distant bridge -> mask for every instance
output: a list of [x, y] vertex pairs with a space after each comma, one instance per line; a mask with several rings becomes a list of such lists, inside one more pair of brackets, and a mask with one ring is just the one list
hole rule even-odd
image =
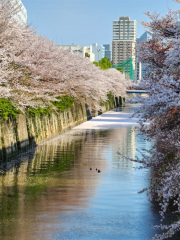
[[142, 94], [140, 93], [144, 94], [148, 94], [148, 91], [142, 90], [126, 90], [126, 93], [131, 94], [133, 93]]

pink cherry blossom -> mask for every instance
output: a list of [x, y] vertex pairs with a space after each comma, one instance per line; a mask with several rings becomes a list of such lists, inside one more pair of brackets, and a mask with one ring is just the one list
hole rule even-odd
[[53, 42], [42, 36], [36, 34], [35, 29], [24, 26], [16, 21], [14, 15], [19, 11], [17, 3], [10, 0], [0, 0], [0, 55], [1, 59], [0, 66], [0, 98], [9, 98], [21, 108], [28, 106], [45, 106], [51, 103], [47, 100], [56, 100], [55, 98], [64, 94], [70, 95], [79, 101], [91, 104], [95, 107], [100, 108], [100, 102], [107, 100], [107, 94], [110, 92], [115, 95], [119, 96], [125, 95], [126, 88], [129, 83], [125, 80], [125, 76], [115, 69], [111, 69], [106, 71], [101, 70], [90, 62], [88, 58], [84, 58], [80, 55], [71, 53], [61, 49]]
[[[161, 208], [160, 212], [162, 223], [166, 217], [167, 210], [171, 211], [172, 215], [179, 216], [180, 212], [180, 133], [180, 23], [178, 20], [178, 15], [179, 11], [173, 11], [169, 9], [169, 11], [164, 18], [156, 13], [152, 14], [148, 12], [146, 14], [152, 21], [147, 23], [141, 23], [153, 34], [153, 38], [146, 43], [142, 43], [139, 54], [142, 62], [146, 64], [147, 68], [151, 70], [149, 72], [146, 76], [139, 84], [134, 86], [136, 88], [147, 90], [148, 94], [146, 98], [139, 96], [133, 99], [132, 102], [141, 102], [142, 104], [137, 114], [141, 113], [140, 128], [141, 132], [146, 133], [148, 138], [153, 140], [155, 142], [149, 154], [143, 154], [141, 162], [145, 168], [153, 168], [152, 175], [150, 179], [150, 185], [147, 191], [149, 198], [158, 201]], [[171, 219], [169, 219], [169, 225], [164, 224], [160, 224], [154, 227], [156, 228], [160, 228], [165, 231], [163, 234], [157, 234], [151, 239], [166, 239], [173, 236], [177, 232], [180, 230], [180, 222], [177, 216], [175, 223], [171, 223]], [[150, 120], [150, 126], [146, 127], [144, 123]], [[141, 192], [146, 191], [144, 188]], [[172, 212], [172, 204], [174, 208]]]

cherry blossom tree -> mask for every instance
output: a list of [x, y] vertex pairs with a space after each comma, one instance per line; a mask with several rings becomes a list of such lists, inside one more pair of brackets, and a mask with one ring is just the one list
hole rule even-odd
[[15, 15], [20, 10], [19, 8], [18, 1], [4, 0], [0, 0], [0, 54], [1, 58], [0, 67], [0, 98], [11, 98], [19, 107], [23, 108], [27, 106], [44, 106], [51, 103], [48, 100], [59, 101], [55, 98], [64, 94], [69, 95], [83, 102], [91, 104], [92, 102], [94, 107], [100, 107], [99, 102], [107, 100], [107, 95], [110, 91], [113, 94], [120, 95], [125, 94], [127, 83], [124, 75], [115, 70], [103, 71], [90, 62], [88, 58], [84, 58], [80, 55], [71, 53], [60, 48], [51, 41], [44, 37], [36, 34], [35, 29], [24, 26], [16, 21]]
[[[151, 167], [155, 173], [155, 177], [150, 178], [150, 185], [148, 189], [141, 190], [143, 191], [147, 190], [149, 198], [159, 202], [161, 209], [160, 214], [162, 218], [162, 224], [153, 227], [165, 231], [161, 234], [157, 234], [151, 239], [166, 239], [173, 236], [176, 233], [180, 231], [180, 222], [179, 218], [180, 212], [180, 142], [180, 60], [180, 23], [178, 20], [179, 11], [173, 11], [169, 9], [168, 13], [163, 17], [156, 13], [152, 14], [148, 12], [145, 14], [152, 20], [147, 23], [141, 23], [153, 34], [154, 38], [145, 43], [142, 43], [140, 50], [140, 57], [142, 62], [147, 64], [151, 70], [136, 88], [144, 89], [148, 91], [148, 97], [146, 98], [138, 97], [133, 99], [133, 102], [141, 102], [142, 104], [138, 112], [141, 113], [140, 126], [141, 132], [145, 132], [149, 138], [154, 138], [155, 142], [150, 155], [143, 154], [143, 159], [140, 161], [146, 169], [147, 168]], [[169, 210], [176, 221], [173, 223], [165, 224], [166, 214]], [[150, 121], [149, 128], [143, 123]]]

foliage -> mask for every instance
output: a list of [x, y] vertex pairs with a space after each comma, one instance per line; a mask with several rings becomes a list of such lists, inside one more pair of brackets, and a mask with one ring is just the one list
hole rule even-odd
[[28, 116], [33, 117], [39, 117], [45, 115], [49, 115], [51, 114], [53, 110], [49, 107], [44, 108], [38, 107], [37, 108], [29, 107], [26, 113]]
[[[17, 114], [23, 113], [21, 111], [17, 109], [13, 106], [12, 102], [7, 99], [0, 98], [0, 118], [1, 116], [4, 120], [8, 120], [9, 117], [17, 118]], [[74, 100], [72, 97], [66, 96], [62, 96], [64, 97], [55, 97], [60, 101], [50, 101], [57, 109], [63, 111], [71, 107], [74, 102]], [[28, 107], [26, 111], [27, 116], [36, 117], [34, 116], [39, 117], [45, 115], [49, 115], [54, 111], [50, 106], [42, 108], [43, 107], [32, 108], [34, 107]]]
[[[57, 109], [58, 110], [63, 111], [71, 107], [74, 102], [74, 100], [73, 98], [66, 95], [67, 96], [57, 97], [55, 98], [59, 101], [50, 101]], [[47, 107], [43, 107], [45, 108], [39, 107], [36, 108], [30, 107], [29, 106], [26, 112], [27, 115], [33, 117], [39, 117], [45, 115], [43, 116], [48, 115], [49, 115], [53, 112], [54, 112], [53, 108], [49, 106]]]
[[[180, 228], [180, 221], [178, 217], [180, 213], [180, 149], [180, 65], [180, 23], [178, 20], [178, 11], [173, 11], [169, 9], [169, 11], [164, 18], [156, 13], [152, 14], [149, 12], [145, 13], [152, 21], [147, 23], [141, 23], [154, 35], [153, 39], [141, 44], [140, 53], [141, 62], [145, 63], [151, 70], [139, 84], [139, 88], [148, 91], [149, 95], [147, 98], [140, 97], [133, 99], [133, 102], [141, 102], [142, 106], [138, 112], [141, 113], [140, 128], [141, 132], [145, 132], [149, 138], [155, 137], [156, 141], [152, 149], [150, 156], [144, 154], [141, 162], [145, 165], [143, 167], [156, 169], [156, 177], [151, 177], [149, 189], [147, 189], [149, 197], [158, 201], [161, 208], [160, 214], [163, 222], [167, 211], [171, 211], [172, 215], [177, 218], [175, 222], [167, 224], [163, 223], [153, 228], [160, 228], [165, 231], [163, 234], [156, 234], [153, 239], [166, 239], [173, 236]], [[151, 120], [149, 128], [147, 128], [144, 123]], [[172, 205], [174, 209], [172, 211]], [[180, 2], [179, 0], [175, 2]]]
[[15, 108], [11, 102], [12, 101], [10, 101], [6, 99], [0, 98], [0, 118], [1, 116], [4, 120], [8, 120], [9, 116], [10, 117], [16, 118], [18, 113], [19, 115], [21, 112], [21, 111]]
[[106, 58], [108, 57], [106, 55], [105, 57], [100, 60], [99, 60], [99, 64], [98, 63], [98, 62], [94, 61], [93, 64], [95, 64], [97, 67], [99, 65], [100, 68], [100, 69], [104, 70], [108, 69], [112, 67], [110, 60], [111, 59]]
[[113, 98], [114, 100], [114, 97], [112, 93], [108, 93], [107, 96], [109, 101]]
[[123, 69], [124, 68], [120, 67], [115, 68], [122, 73], [123, 73]]
[[50, 101], [56, 108], [62, 111], [63, 111], [71, 107], [74, 102], [74, 99], [72, 97], [66, 96], [62, 96], [64, 97], [56, 97], [56, 99], [60, 100], [58, 101]]

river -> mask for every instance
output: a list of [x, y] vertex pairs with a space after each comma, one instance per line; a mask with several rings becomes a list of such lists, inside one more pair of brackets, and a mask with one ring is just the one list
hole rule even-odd
[[[32, 150], [15, 160], [2, 165], [1, 169], [8, 169], [6, 173], [0, 175], [0, 240], [7, 240], [102, 240], [144, 240], [154, 236], [155, 231], [150, 227], [159, 223], [159, 215], [158, 210], [153, 204], [148, 201], [146, 193], [138, 194], [137, 192], [148, 186], [148, 179], [150, 176], [150, 170], [144, 169], [138, 169], [139, 164], [123, 158], [118, 152], [125, 156], [131, 157], [140, 156], [138, 150], [151, 148], [151, 143], [146, 141], [144, 137], [136, 134], [132, 131], [137, 124], [137, 119], [131, 119], [129, 118], [134, 110], [130, 104], [124, 107], [112, 110], [46, 142], [39, 145], [36, 149]], [[100, 174], [96, 169], [101, 170]]]

